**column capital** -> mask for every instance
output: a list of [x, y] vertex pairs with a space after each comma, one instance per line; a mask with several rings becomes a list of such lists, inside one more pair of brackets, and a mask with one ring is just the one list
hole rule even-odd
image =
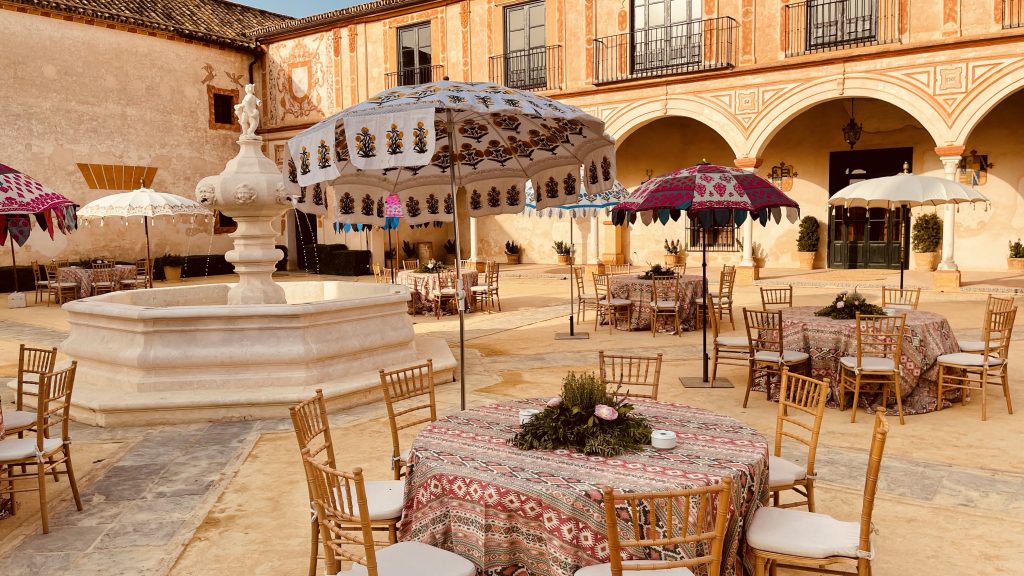
[[743, 158], [734, 158], [734, 166], [741, 169], [752, 171], [760, 167], [763, 161], [763, 158], [743, 157]]
[[934, 148], [936, 154], [941, 157], [957, 156], [958, 157], [962, 156], [966, 148], [964, 145], [947, 145], [943, 146], [939, 146]]

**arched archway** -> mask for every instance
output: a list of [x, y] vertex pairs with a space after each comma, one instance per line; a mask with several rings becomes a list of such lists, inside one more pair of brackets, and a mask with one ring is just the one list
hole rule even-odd
[[970, 136], [979, 125], [991, 112], [995, 110], [1008, 98], [1024, 89], [1024, 60], [1008, 66], [999, 72], [998, 78], [979, 91], [973, 94], [963, 109], [956, 117], [950, 130], [950, 144], [958, 144], [966, 142]]
[[606, 130], [620, 143], [645, 126], [655, 121], [668, 117], [677, 117], [688, 118], [700, 123], [716, 132], [727, 144], [736, 158], [745, 147], [745, 137], [731, 118], [699, 101], [687, 97], [671, 96], [654, 100], [642, 101], [626, 105], [616, 110], [606, 120]]

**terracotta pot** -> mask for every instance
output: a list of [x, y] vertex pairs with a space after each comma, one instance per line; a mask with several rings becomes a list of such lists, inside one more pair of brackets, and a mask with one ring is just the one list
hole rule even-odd
[[816, 255], [816, 252], [798, 252], [799, 263], [799, 267], [802, 269], [810, 270], [814, 269], [814, 263]]
[[934, 271], [938, 265], [939, 255], [937, 252], [915, 252], [914, 255], [915, 265], [916, 269], [923, 270]]
[[667, 266], [674, 266], [681, 265], [685, 262], [686, 254], [665, 254], [664, 261]]
[[760, 257], [754, 256], [756, 257], [752, 257], [752, 259], [754, 263], [754, 267], [757, 268], [764, 268], [766, 260], [766, 258], [764, 257]]
[[557, 260], [558, 264], [565, 265], [570, 264], [571, 259], [571, 255], [557, 255]]
[[1008, 258], [1008, 270], [1024, 270], [1024, 258]]
[[172, 281], [176, 282], [181, 280], [181, 276], [182, 268], [177, 266], [174, 267], [170, 266], [163, 266], [164, 275], [166, 281]]
[[514, 265], [519, 264], [521, 259], [521, 254], [506, 254], [507, 264]]

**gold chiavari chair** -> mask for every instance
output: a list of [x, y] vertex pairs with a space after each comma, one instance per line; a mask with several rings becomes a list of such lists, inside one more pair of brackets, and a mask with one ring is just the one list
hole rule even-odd
[[938, 404], [936, 409], [941, 409], [945, 388], [961, 389], [962, 403], [966, 403], [968, 393], [973, 390], [980, 392], [981, 398], [982, 421], [987, 420], [987, 391], [990, 386], [1001, 386], [1007, 407], [1008, 414], [1012, 414], [1012, 405], [1008, 381], [1008, 356], [1017, 307], [1006, 310], [987, 312], [986, 317], [983, 350], [979, 353], [958, 353], [939, 356], [938, 361], [939, 371], [937, 389]]
[[725, 265], [721, 272], [719, 286], [717, 294], [712, 293], [712, 301], [715, 308], [717, 309], [719, 318], [723, 320], [727, 311], [732, 329], [736, 329], [733, 317], [733, 294], [735, 283], [736, 271], [735, 266]]
[[432, 295], [434, 311], [436, 318], [440, 318], [442, 312], [446, 307], [454, 313], [458, 313], [458, 283], [454, 271], [443, 271], [436, 274], [437, 289]]
[[61, 271], [66, 266], [61, 266], [55, 262], [44, 266], [46, 273], [48, 290], [47, 293], [47, 307], [54, 298], [59, 306], [67, 301], [77, 299], [79, 286], [76, 282], [60, 281]]
[[19, 438], [23, 437], [23, 433], [35, 427], [37, 414], [35, 410], [27, 410], [25, 404], [26, 397], [38, 397], [38, 387], [43, 375], [54, 371], [56, 362], [57, 348], [53, 347], [48, 349], [30, 347], [20, 344], [19, 349], [19, 355], [18, 374], [16, 384], [15, 410], [6, 410], [3, 414], [3, 421], [6, 434], [18, 434]]
[[425, 363], [390, 371], [380, 370], [380, 379], [387, 410], [393, 445], [392, 464], [395, 480], [399, 480], [404, 474], [404, 469], [409, 457], [409, 451], [401, 449], [399, 433], [403, 430], [426, 423], [436, 421], [436, 404], [434, 390], [435, 386], [432, 359], [428, 359]]
[[610, 275], [629, 274], [631, 270], [631, 264], [612, 264], [605, 266], [605, 274]]
[[652, 337], [656, 337], [659, 317], [666, 317], [671, 319], [674, 331], [677, 336], [681, 336], [680, 301], [680, 289], [678, 277], [656, 278], [652, 279], [652, 297], [649, 303], [650, 309], [650, 316]]
[[577, 289], [577, 311], [576, 323], [578, 324], [585, 319], [585, 312], [589, 309], [597, 311], [596, 295], [586, 292], [584, 277], [585, 269], [582, 267], [573, 267], [573, 274]]
[[94, 262], [92, 265], [92, 294], [95, 295], [107, 293], [115, 291], [118, 287], [115, 280], [114, 271], [115, 264], [111, 261], [106, 261], [102, 262]]
[[773, 306], [784, 307], [793, 307], [793, 289], [791, 285], [784, 287], [760, 287], [760, 292], [762, 303], [762, 310], [768, 310]]
[[858, 313], [856, 317], [856, 356], [840, 357], [840, 376], [839, 399], [840, 409], [845, 409], [845, 396], [848, 391], [853, 392], [851, 423], [855, 422], [860, 396], [863, 391], [881, 392], [883, 407], [887, 401], [890, 392], [895, 396], [899, 416], [900, 424], [904, 424], [904, 418], [900, 388], [901, 375], [899, 366], [907, 315], [887, 316], [862, 315]]
[[767, 398], [771, 400], [772, 378], [781, 379], [781, 373], [784, 368], [792, 369], [797, 366], [809, 366], [810, 358], [806, 352], [785, 349], [783, 340], [782, 319], [782, 311], [753, 310], [745, 308], [743, 310], [748, 340], [752, 354], [750, 358], [747, 387], [744, 398], [743, 407], [746, 408], [750, 392], [757, 377], [765, 376]]
[[631, 322], [632, 299], [624, 298], [617, 298], [612, 295], [608, 274], [593, 274], [596, 302], [595, 327], [595, 332], [598, 328], [603, 313], [606, 316], [609, 324], [609, 335], [614, 331], [618, 318], [625, 318], [628, 330]]
[[[784, 368], [781, 380], [773, 454], [769, 456], [769, 488], [772, 493], [774, 507], [795, 507], [807, 505], [809, 512], [815, 512], [814, 490], [816, 453], [829, 387], [829, 379], [819, 380], [795, 374]], [[781, 457], [784, 437], [806, 446], [806, 464], [802, 466]], [[784, 491], [794, 491], [805, 499], [797, 502], [780, 503], [780, 494]]]
[[49, 288], [49, 282], [46, 276], [45, 271], [40, 269], [40, 264], [36, 261], [32, 261], [31, 264], [33, 274], [35, 297], [35, 303], [38, 304], [43, 296], [44, 292], [48, 292]]
[[620, 393], [628, 393], [629, 397], [657, 400], [663, 356], [661, 352], [654, 356], [626, 355], [607, 354], [602, 350], [598, 354], [600, 377], [609, 392], [613, 392], [621, 386], [624, 390]]
[[921, 292], [920, 288], [910, 289], [892, 288], [882, 287], [882, 307], [887, 308], [907, 310], [917, 310]]
[[751, 346], [747, 336], [721, 336], [721, 332], [719, 311], [712, 304], [710, 294], [705, 296], [705, 307], [713, 338], [713, 344], [710, 375], [710, 383], [713, 388], [719, 364], [749, 367], [751, 363]]
[[487, 261], [484, 276], [484, 283], [470, 287], [471, 293], [474, 299], [474, 308], [477, 310], [485, 310], [492, 312], [496, 303], [499, 313], [501, 310], [500, 306], [499, 287], [499, 264], [495, 261]]
[[[986, 307], [981, 330], [983, 334], [987, 329], [988, 314], [990, 311], [995, 312], [1000, 312], [1008, 310], [1014, 307], [1014, 297], [999, 297], [990, 294], [987, 298]], [[957, 336], [957, 341], [961, 352], [981, 353], [984, 348], [984, 340], [975, 340], [968, 338]]]

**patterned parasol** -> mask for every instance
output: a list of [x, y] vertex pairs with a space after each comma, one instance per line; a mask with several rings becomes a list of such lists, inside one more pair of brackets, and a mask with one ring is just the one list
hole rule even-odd
[[[622, 202], [612, 209], [612, 222], [618, 225], [634, 222], [638, 214], [645, 225], [657, 221], [665, 224], [670, 220], [677, 220], [684, 211], [705, 231], [731, 223], [741, 224], [750, 216], [764, 225], [772, 218], [779, 223], [784, 209], [790, 222], [795, 222], [799, 215], [798, 204], [765, 179], [745, 170], [703, 163], [653, 178], [641, 184]], [[703, 382], [708, 381], [707, 324], [705, 321], [703, 333]], [[702, 276], [704, 293], [707, 294], [707, 275], [706, 242], [702, 234]]]
[[32, 232], [32, 215], [38, 223], [53, 238], [55, 228], [66, 234], [78, 228], [74, 202], [30, 177], [4, 164], [0, 164], [0, 246], [4, 245], [9, 235], [12, 240], [11, 246], [15, 293], [18, 289], [14, 244], [24, 246]]
[[[400, 197], [409, 226], [433, 221], [452, 222], [456, 245], [460, 245], [456, 193], [464, 194], [469, 217], [522, 212], [526, 204], [525, 183], [528, 179], [540, 193], [537, 209], [574, 202], [584, 181], [593, 194], [611, 189], [615, 178], [613, 139], [604, 133], [604, 122], [578, 108], [546, 97], [485, 82], [443, 81], [386, 90], [317, 124], [289, 140], [288, 185], [309, 186], [324, 182], [333, 185], [338, 208], [338, 221], [344, 224], [384, 225], [384, 201], [392, 192]], [[459, 309], [462, 404], [465, 408], [464, 316], [465, 294], [458, 294]], [[460, 273], [457, 254], [456, 273]]]

